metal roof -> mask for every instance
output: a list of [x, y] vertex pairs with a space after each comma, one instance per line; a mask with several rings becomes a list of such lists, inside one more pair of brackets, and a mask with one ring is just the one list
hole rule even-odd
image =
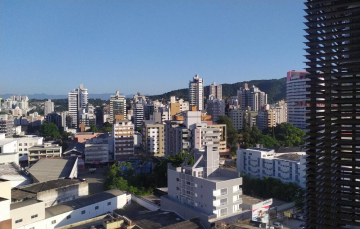
[[45, 211], [46, 218], [49, 218], [53, 216], [61, 214], [90, 205], [95, 204], [99, 202], [113, 198], [121, 195], [126, 194], [126, 193], [127, 192], [116, 189], [112, 189], [107, 191], [102, 192], [92, 195], [80, 198], [50, 207], [46, 208]]
[[45, 158], [38, 161], [28, 170], [33, 177], [39, 182], [43, 182], [51, 180], [55, 180], [59, 178], [64, 178], [69, 177], [70, 174], [74, 166], [77, 166], [76, 162], [76, 158], [61, 159], [57, 159]]

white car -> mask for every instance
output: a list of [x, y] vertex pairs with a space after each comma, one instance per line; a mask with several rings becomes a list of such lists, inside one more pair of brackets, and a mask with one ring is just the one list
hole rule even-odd
[[283, 225], [279, 222], [274, 222], [273, 225], [274, 226], [277, 228], [283, 228]]

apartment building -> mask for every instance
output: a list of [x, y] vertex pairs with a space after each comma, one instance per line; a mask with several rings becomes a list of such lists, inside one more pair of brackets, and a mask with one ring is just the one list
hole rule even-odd
[[88, 90], [84, 88], [82, 84], [80, 84], [79, 88], [75, 89], [72, 91], [68, 93], [68, 107], [69, 115], [71, 118], [71, 126], [68, 127], [70, 128], [78, 128], [79, 122], [79, 110], [82, 109], [86, 109], [88, 105]]
[[28, 164], [31, 165], [35, 163], [39, 160], [43, 158], [60, 158], [62, 155], [62, 147], [57, 144], [54, 144], [46, 142], [42, 145], [36, 145], [29, 148], [28, 149]]
[[306, 153], [302, 151], [297, 147], [292, 148], [280, 147], [277, 153], [275, 149], [255, 148], [241, 149], [237, 150], [237, 171], [243, 174], [248, 174], [256, 178], [272, 177], [280, 180], [285, 183], [293, 182], [297, 184], [303, 188], [305, 188], [306, 176]]
[[111, 95], [110, 98], [110, 123], [113, 123], [116, 115], [123, 115], [123, 117], [126, 117], [127, 113], [126, 112], [126, 100], [124, 95], [120, 95], [118, 90], [117, 90], [115, 95]]
[[267, 104], [267, 94], [263, 92], [258, 88], [253, 85], [253, 86], [249, 88], [247, 83], [245, 83], [243, 88], [242, 86], [237, 92], [238, 100], [240, 104], [241, 109], [246, 109], [250, 107], [252, 111], [257, 111]]
[[204, 108], [204, 86], [203, 88], [204, 82], [202, 78], [201, 78], [197, 75], [196, 74], [194, 78], [193, 76], [193, 80], [189, 82], [189, 105], [197, 108], [198, 111], [202, 111]]
[[181, 167], [174, 168], [170, 166], [168, 169], [168, 195], [161, 197], [161, 208], [164, 210], [175, 211], [187, 218], [191, 218], [198, 217], [206, 228], [211, 228], [217, 221], [232, 222], [241, 219], [242, 209], [242, 179], [239, 173], [232, 171], [219, 168], [219, 152], [218, 144], [210, 143], [200, 149], [196, 149], [188, 158], [194, 155], [195, 159], [194, 165], [187, 165], [187, 160], [183, 163]]
[[216, 84], [214, 81], [212, 84], [206, 87], [205, 88], [204, 93], [205, 91], [205, 97], [208, 98], [210, 98], [208, 97], [212, 95], [217, 99], [222, 100], [222, 85], [216, 85]]
[[48, 99], [48, 101], [45, 101], [44, 106], [44, 117], [48, 116], [46, 115], [53, 112], [54, 112], [54, 102], [51, 101], [51, 99]]
[[165, 156], [165, 151], [164, 136], [165, 138], [164, 129], [164, 124], [158, 123], [153, 122], [155, 121], [148, 120], [144, 120], [142, 126], [142, 146], [144, 150], [147, 154], [152, 155], [157, 157], [161, 157]]
[[28, 137], [16, 138], [17, 142], [19, 157], [19, 161], [28, 161], [29, 149], [30, 148], [33, 146], [39, 146], [43, 145], [43, 137], [38, 137], [34, 136], [32, 137]]
[[144, 121], [144, 104], [142, 102], [138, 102], [134, 104], [133, 110], [134, 120], [134, 124], [135, 128], [140, 127], [142, 124], [143, 119]]
[[14, 128], [15, 128], [14, 124], [14, 120], [10, 117], [6, 119], [0, 119], [0, 133], [4, 133], [7, 139], [8, 138], [12, 138], [15, 133]]
[[225, 102], [224, 100], [215, 98], [215, 96], [211, 95], [210, 95], [206, 105], [207, 105], [206, 110], [208, 115], [210, 115], [213, 122], [216, 122], [218, 119], [220, 115], [225, 115]]
[[121, 158], [132, 156], [134, 153], [134, 124], [129, 120], [122, 120], [116, 119], [114, 122], [113, 127], [114, 149], [114, 159], [116, 160], [123, 159]]
[[108, 144], [85, 144], [84, 157], [85, 155], [85, 163], [88, 164], [104, 164], [109, 162], [109, 148]]
[[231, 109], [229, 112], [229, 118], [233, 121], [233, 125], [235, 129], [239, 131], [243, 129], [244, 116], [244, 111], [240, 109]]

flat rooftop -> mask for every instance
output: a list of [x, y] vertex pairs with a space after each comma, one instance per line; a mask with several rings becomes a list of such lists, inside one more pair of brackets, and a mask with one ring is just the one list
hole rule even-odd
[[0, 165], [0, 179], [12, 181], [24, 181], [28, 180], [28, 178], [21, 174], [16, 168], [9, 164], [4, 164], [6, 165]]
[[256, 204], [261, 202], [265, 200], [266, 199], [255, 197], [254, 197], [246, 195], [241, 195], [241, 196], [243, 203], [243, 204], [250, 205]]
[[47, 144], [47, 146], [41, 145], [35, 145], [37, 146], [33, 146], [27, 150], [31, 150], [44, 149], [58, 149], [62, 147], [58, 145], [52, 145], [48, 146]]
[[90, 205], [116, 197], [121, 195], [126, 194], [126, 192], [116, 189], [112, 189], [107, 191], [102, 192], [92, 195], [83, 197], [70, 201], [50, 207], [46, 208], [45, 211], [45, 218], [47, 218], [58, 215], [84, 207]]
[[157, 211], [151, 211], [147, 209], [133, 201], [130, 205], [125, 206], [124, 208], [115, 210], [116, 213], [122, 216], [125, 216], [131, 220], [142, 229], [154, 229], [163, 228], [169, 226], [168, 228], [180, 228], [178, 227], [172, 227], [175, 223], [185, 222], [182, 218], [176, 214], [172, 212], [162, 211], [161, 210]]
[[28, 200], [15, 203], [10, 204], [10, 210], [12, 210], [20, 208], [31, 205], [41, 202], [42, 201], [35, 200], [31, 199], [33, 200]]
[[4, 145], [8, 144], [12, 142], [17, 142], [17, 140], [13, 138], [6, 138], [4, 139], [0, 139], [0, 145]]
[[275, 157], [278, 159], [280, 159], [292, 161], [300, 161], [300, 159], [303, 155], [304, 157], [304, 155], [294, 153], [291, 153], [287, 154], [283, 154]]

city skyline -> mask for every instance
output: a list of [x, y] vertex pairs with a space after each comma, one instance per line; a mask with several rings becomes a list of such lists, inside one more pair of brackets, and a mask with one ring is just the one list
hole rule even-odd
[[[43, 93], [55, 95], [67, 94], [70, 85], [84, 83], [91, 93], [113, 93], [116, 89], [125, 94], [134, 94], [139, 91], [143, 94], [159, 94], [176, 89], [187, 87], [187, 82], [182, 80], [196, 74], [205, 79], [204, 85], [209, 85], [214, 81], [220, 84], [237, 82], [254, 79], [269, 79], [286, 77], [284, 73], [292, 69], [301, 71], [305, 66], [303, 63], [304, 33], [302, 1], [285, 2], [278, 8], [273, 3], [262, 1], [251, 3], [245, 1], [233, 2], [138, 2], [118, 1], [101, 3], [63, 2], [59, 1], [45, 2], [24, 2], [2, 1], [0, 6], [1, 46], [1, 70], [2, 82], [0, 90], [1, 94], [28, 94]], [[172, 78], [166, 85], [162, 84], [163, 80]], [[258, 14], [263, 15], [259, 20]], [[135, 83], [134, 79], [142, 83]], [[222, 12], [228, 12], [225, 16]], [[262, 42], [266, 38], [268, 42]]]

